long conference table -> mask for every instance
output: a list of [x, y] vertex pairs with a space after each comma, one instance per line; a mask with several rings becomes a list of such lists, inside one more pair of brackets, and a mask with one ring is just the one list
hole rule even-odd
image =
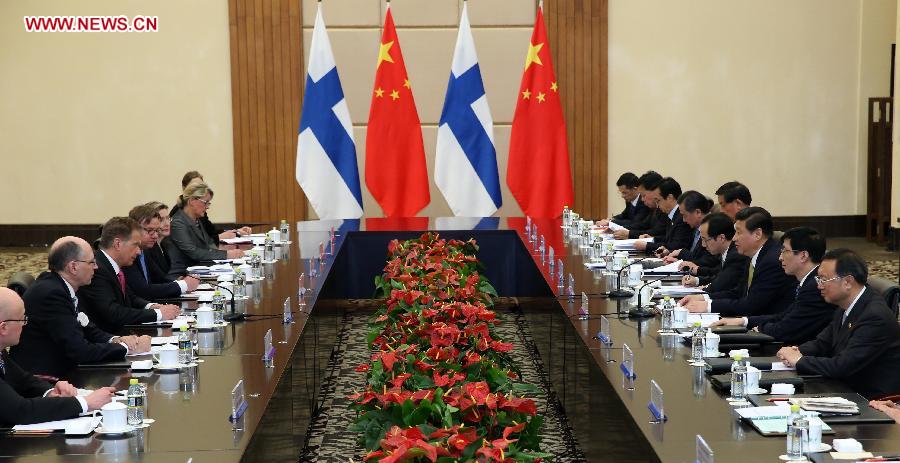
[[[447, 238], [477, 239], [486, 274], [502, 296], [513, 298], [526, 316], [544, 368], [587, 461], [635, 461], [694, 462], [697, 434], [709, 444], [718, 462], [777, 461], [786, 446], [784, 437], [764, 437], [736, 417], [722, 393], [712, 388], [701, 367], [689, 367], [690, 348], [658, 334], [659, 318], [635, 319], [619, 316], [628, 309], [628, 302], [599, 295], [607, 285], [600, 272], [587, 269], [581, 246], [564, 239], [559, 220], [534, 221], [539, 233], [573, 279], [576, 294], [589, 294], [589, 317], [579, 317], [580, 296], [573, 303], [560, 295], [555, 273], [526, 238], [524, 218], [413, 218], [299, 222], [292, 234], [293, 243], [282, 248], [280, 261], [265, 266], [266, 280], [254, 284], [250, 299], [236, 302], [235, 311], [252, 315], [223, 328], [197, 332], [201, 364], [185, 370], [137, 375], [148, 389], [147, 417], [156, 420], [150, 426], [121, 437], [98, 435], [68, 437], [58, 433], [40, 437], [0, 436], [0, 459], [19, 461], [137, 461], [164, 462], [299, 461], [309, 420], [321, 408], [319, 390], [334, 340], [347, 300], [371, 298], [374, 277], [383, 268], [389, 240], [415, 238], [424, 230], [436, 230]], [[834, 425], [835, 435], [822, 437], [826, 443], [833, 437], [852, 437], [860, 440], [867, 451], [900, 451], [900, 427], [892, 424]], [[78, 386], [87, 388], [114, 385], [124, 389], [133, 372], [121, 366], [81, 368], [69, 379]], [[664, 392], [667, 422], [652, 423], [648, 408], [650, 379], [655, 380]], [[248, 406], [237, 428], [229, 421], [232, 387], [243, 379]], [[634, 351], [635, 388], [627, 388], [620, 365], [623, 343]], [[849, 392], [838, 382], [811, 379], [806, 382], [806, 392]], [[607, 348], [594, 337], [600, 330], [599, 315], [609, 315], [612, 346]], [[263, 337], [271, 330], [275, 347], [274, 364], [268, 368], [263, 361]], [[164, 336], [172, 334], [169, 328], [132, 328], [131, 332]], [[281, 322], [286, 298], [295, 309], [294, 324]], [[308, 274], [323, 244], [328, 249], [313, 278]], [[301, 273], [306, 287], [305, 307], [297, 306]], [[183, 302], [186, 309], [196, 308], [197, 302]], [[332, 250], [329, 237], [333, 228], [335, 238]]]

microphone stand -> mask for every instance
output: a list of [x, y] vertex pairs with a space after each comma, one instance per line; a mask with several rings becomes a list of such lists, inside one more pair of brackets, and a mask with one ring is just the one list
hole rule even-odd
[[223, 286], [219, 284], [215, 284], [214, 287], [218, 288], [223, 289], [228, 292], [231, 296], [230, 301], [230, 313], [227, 314], [222, 318], [227, 321], [236, 321], [243, 320], [247, 317], [245, 313], [237, 313], [235, 306], [235, 296], [233, 291], [227, 287]]
[[617, 279], [617, 288], [609, 293], [608, 297], [630, 297], [634, 294], [632, 292], [627, 290], [623, 290], [621, 285], [622, 273], [631, 266], [639, 263], [654, 256], [649, 256], [637, 260], [631, 263], [626, 265], [618, 272]]
[[642, 307], [641, 294], [641, 290], [645, 287], [653, 283], [663, 280], [667, 276], [664, 276], [659, 278], [648, 281], [639, 288], [637, 294], [638, 298], [636, 307], [632, 308], [628, 312], [629, 317], [640, 318], [645, 318], [654, 317], [653, 313], [649, 310]]

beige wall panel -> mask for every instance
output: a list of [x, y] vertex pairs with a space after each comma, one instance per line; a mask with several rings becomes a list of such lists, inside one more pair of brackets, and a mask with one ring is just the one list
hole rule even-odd
[[[494, 26], [518, 26], [531, 27], [534, 23], [536, 11], [536, 2], [532, 0], [480, 0], [469, 2], [468, 14], [471, 24], [476, 27], [481, 25]], [[462, 2], [460, 0], [460, 12]]]
[[[396, 28], [431, 26], [436, 27], [457, 27], [461, 8], [457, 0], [394, 0], [390, 2]], [[381, 1], [382, 19], [386, 8], [387, 2]]]
[[769, 208], [774, 215], [832, 215], [861, 213], [858, 144], [860, 36], [859, 2], [805, 0], [792, 2], [769, 0], [750, 3], [706, 0], [693, 3], [691, 8], [663, 0], [612, 0], [610, 6], [609, 210], [619, 207], [614, 184], [618, 174], [629, 169], [639, 173], [651, 167], [680, 180], [684, 188], [698, 189], [710, 195], [722, 182], [739, 178], [753, 190], [754, 203]]
[[[201, 170], [216, 191], [216, 203], [209, 213], [216, 223], [235, 220], [227, 2], [219, 1], [190, 1], [125, 2], [109, 0], [55, 1], [6, 0], [0, 3], [0, 111], [0, 160], [3, 164], [0, 197], [28, 199], [0, 202], [0, 223], [99, 223], [114, 215], [125, 215], [134, 204], [156, 199], [171, 203], [179, 192], [181, 175], [189, 169]], [[159, 33], [25, 33], [23, 23], [24, 15], [85, 15], [158, 15]]]
[[[379, 27], [381, 23], [381, 9], [377, 2], [370, 0], [329, 0], [323, 3], [323, 13], [327, 27]], [[302, 0], [302, 14], [304, 27], [313, 27], [315, 20], [318, 0]]]
[[[495, 124], [502, 123], [511, 124], [517, 100], [517, 94], [522, 77], [525, 59], [531, 34], [531, 29], [475, 28], [473, 32], [486, 93], [490, 104]], [[447, 66], [449, 78], [449, 60]]]
[[[381, 34], [378, 29], [333, 29], [328, 32], [340, 78], [353, 123], [358, 124], [366, 124], [368, 117]], [[308, 60], [312, 29], [304, 29], [304, 55]], [[305, 73], [308, 62], [303, 62], [303, 68]]]

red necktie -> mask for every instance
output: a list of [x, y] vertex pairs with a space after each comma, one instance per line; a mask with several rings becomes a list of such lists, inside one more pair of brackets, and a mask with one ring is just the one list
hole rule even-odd
[[117, 276], [123, 296], [125, 295], [125, 279], [124, 274], [120, 271], [117, 275]]

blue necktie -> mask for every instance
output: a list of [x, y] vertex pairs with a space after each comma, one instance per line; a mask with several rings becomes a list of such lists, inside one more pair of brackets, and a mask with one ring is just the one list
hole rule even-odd
[[138, 255], [140, 266], [142, 270], [142, 272], [148, 284], [150, 283], [147, 269], [143, 253], [142, 253]]
[[700, 233], [698, 228], [695, 232], [692, 244], [690, 250], [690, 254], [693, 255], [694, 253], [700, 238]]
[[5, 365], [2, 354], [0, 354], [0, 375], [5, 376]]

